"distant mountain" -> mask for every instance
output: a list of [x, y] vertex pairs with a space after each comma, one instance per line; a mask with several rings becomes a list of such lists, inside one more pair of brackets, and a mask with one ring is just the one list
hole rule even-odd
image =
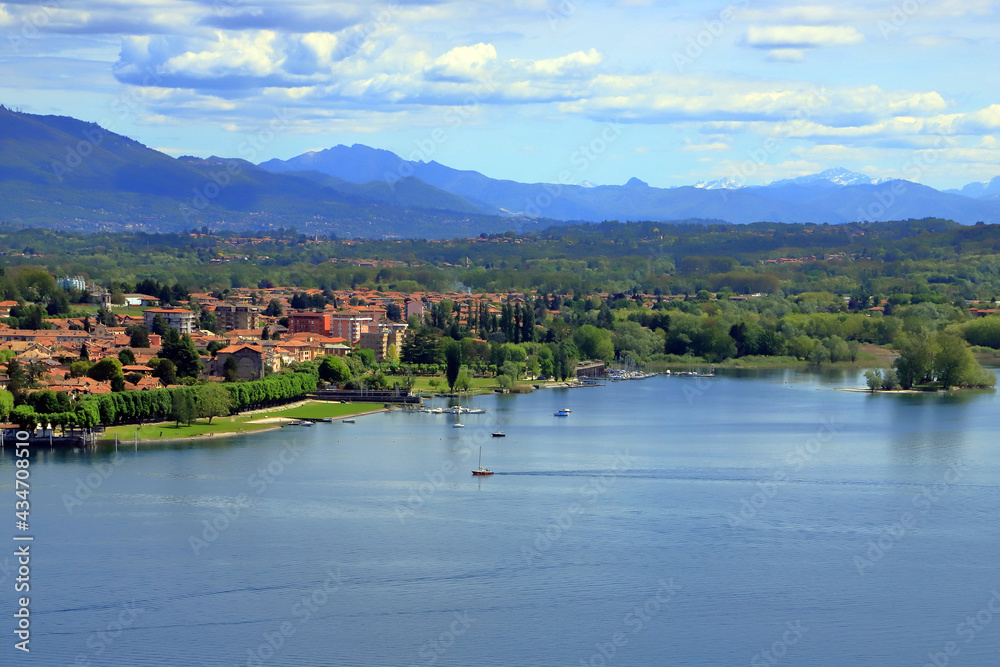
[[281, 174], [235, 158], [173, 158], [96, 125], [67, 117], [22, 114], [0, 107], [0, 198], [5, 202], [0, 217], [4, 223], [88, 231], [117, 230], [183, 231], [204, 225], [254, 231], [293, 226], [303, 233], [346, 236], [439, 238], [534, 227], [539, 223], [480, 214], [480, 207], [414, 178], [358, 184], [315, 172]]
[[784, 179], [772, 182], [768, 187], [781, 187], [787, 185], [801, 185], [828, 184], [838, 186], [869, 185], [877, 185], [891, 181], [893, 179], [873, 178], [866, 175], [839, 167], [835, 167], [816, 174], [803, 176], [791, 179]]
[[1000, 199], [1000, 175], [987, 182], [976, 182], [968, 184], [960, 189], [946, 190], [945, 192], [956, 194], [976, 199], [989, 199], [993, 200]]
[[837, 168], [814, 175], [777, 181], [766, 186], [744, 187], [726, 180], [674, 188], [656, 188], [634, 176], [623, 185], [525, 183], [491, 178], [476, 171], [455, 169], [436, 162], [409, 162], [390, 152], [361, 145], [334, 147], [260, 165], [225, 157], [171, 157], [93, 124], [67, 117], [24, 114], [0, 108], [0, 224], [89, 231], [184, 231], [203, 226], [255, 232], [294, 227], [303, 233], [355, 237], [403, 237], [448, 238], [544, 228], [560, 221], [646, 220], [661, 221], [699, 219], [743, 223], [762, 221], [835, 223], [938, 217], [963, 223], [1000, 222], [1000, 178], [947, 193], [907, 181], [883, 181]]
[[313, 169], [356, 183], [379, 181], [386, 183], [403, 176], [413, 177], [474, 204], [482, 213], [551, 218], [566, 221], [637, 220], [664, 221], [694, 218], [725, 220], [732, 223], [767, 222], [821, 222], [838, 223], [932, 217], [942, 217], [969, 225], [977, 221], [1000, 222], [1000, 202], [979, 201], [907, 181], [878, 179], [837, 167], [814, 175], [776, 181], [766, 186], [746, 187], [728, 179], [675, 188], [655, 188], [634, 177], [624, 185], [592, 185], [531, 184], [490, 178], [478, 172], [457, 170], [435, 162], [407, 161], [390, 152], [356, 144], [307, 153], [286, 161], [270, 160], [260, 166], [276, 171]]

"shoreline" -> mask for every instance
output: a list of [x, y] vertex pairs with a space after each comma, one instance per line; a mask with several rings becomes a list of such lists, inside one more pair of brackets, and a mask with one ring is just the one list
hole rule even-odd
[[[274, 418], [284, 423], [274, 422], [273, 426], [244, 430], [213, 432], [195, 435], [151, 438], [118, 438], [119, 445], [131, 443], [150, 444], [188, 442], [198, 442], [220, 438], [251, 435], [279, 430], [289, 423], [295, 423], [312, 420], [289, 417], [285, 418], [279, 416]], [[384, 407], [373, 410], [369, 409], [340, 415], [335, 419], [353, 418], [386, 412], [390, 409]], [[282, 406], [281, 410], [290, 410], [314, 402], [313, 398]], [[241, 416], [275, 412], [275, 408], [269, 408], [240, 413]], [[97, 445], [115, 444], [115, 438], [102, 438], [95, 441]], [[160, 424], [174, 424], [171, 422], [158, 422], [147, 425]]]

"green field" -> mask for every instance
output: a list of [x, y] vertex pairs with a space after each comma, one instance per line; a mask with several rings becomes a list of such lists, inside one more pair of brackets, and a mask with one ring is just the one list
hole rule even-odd
[[[419, 376], [415, 378], [415, 382], [412, 390], [414, 393], [421, 392], [425, 394], [430, 393], [448, 393], [449, 389], [444, 374], [436, 377]], [[471, 380], [471, 393], [488, 393], [498, 386], [494, 377], [473, 377]], [[437, 380], [437, 386], [432, 387], [430, 383], [433, 380]]]
[[279, 407], [259, 414], [224, 417], [215, 417], [210, 425], [207, 419], [198, 419], [190, 425], [176, 426], [174, 422], [163, 422], [139, 425], [126, 425], [110, 427], [106, 430], [104, 440], [114, 440], [116, 433], [120, 441], [127, 441], [135, 439], [137, 430], [139, 439], [153, 441], [163, 439], [187, 438], [230, 433], [242, 433], [277, 427], [277, 424], [253, 424], [248, 422], [268, 417], [282, 417], [292, 419], [319, 419], [325, 417], [342, 417], [382, 409], [383, 403], [338, 403], [319, 401], [312, 401], [297, 407], [283, 409]]

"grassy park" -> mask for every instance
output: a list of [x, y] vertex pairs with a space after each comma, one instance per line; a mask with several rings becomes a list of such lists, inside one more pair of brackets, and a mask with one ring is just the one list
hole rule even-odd
[[276, 422], [252, 423], [271, 418], [296, 419], [320, 419], [325, 417], [338, 418], [383, 409], [383, 403], [337, 403], [321, 401], [309, 401], [303, 404], [286, 408], [280, 407], [257, 413], [214, 418], [210, 425], [207, 418], [197, 419], [189, 425], [182, 424], [178, 426], [173, 422], [162, 422], [137, 425], [133, 424], [110, 427], [106, 430], [104, 438], [112, 440], [117, 436], [120, 441], [127, 441], [135, 439], [137, 430], [139, 440], [150, 441], [246, 433], [273, 428], [280, 424]]

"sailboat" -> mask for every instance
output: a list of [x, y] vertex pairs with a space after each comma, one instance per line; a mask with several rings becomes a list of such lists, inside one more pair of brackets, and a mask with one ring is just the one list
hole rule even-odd
[[479, 467], [471, 472], [474, 475], [490, 475], [494, 474], [493, 471], [482, 467], [481, 462], [482, 451], [482, 447], [480, 447], [479, 458]]

